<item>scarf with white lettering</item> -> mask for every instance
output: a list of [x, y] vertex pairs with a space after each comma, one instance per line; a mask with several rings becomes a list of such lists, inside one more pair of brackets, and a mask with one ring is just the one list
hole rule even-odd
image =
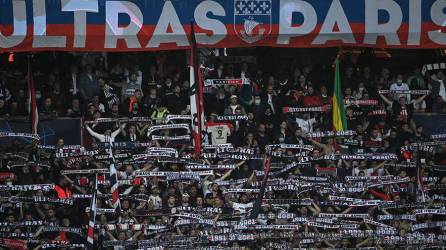
[[149, 128], [147, 131], [147, 137], [150, 137], [153, 132], [161, 130], [181, 129], [186, 129], [189, 134], [190, 132], [190, 125], [188, 124], [167, 124], [165, 125], [157, 125], [149, 127]]
[[190, 135], [174, 136], [164, 136], [152, 135], [152, 140], [172, 141], [174, 141], [190, 140], [191, 138], [191, 136]]
[[216, 118], [217, 121], [240, 121], [242, 120], [246, 121], [248, 120], [248, 116], [244, 115], [218, 115]]
[[312, 107], [283, 107], [282, 109], [283, 113], [292, 113], [311, 112], [326, 112], [331, 109], [331, 105], [324, 105], [326, 106]]
[[82, 235], [82, 229], [80, 228], [67, 227], [53, 226], [45, 226], [43, 229], [44, 232], [67, 232], [76, 234], [81, 235]]
[[204, 80], [204, 85], [205, 87], [210, 86], [230, 85], [248, 85], [251, 83], [249, 79], [247, 78], [241, 78], [239, 79], [208, 79]]
[[225, 170], [234, 169], [236, 168], [235, 164], [223, 164], [215, 165], [197, 164], [189, 164], [184, 167], [189, 170]]
[[379, 90], [378, 93], [381, 94], [404, 94], [421, 95], [426, 95], [430, 94], [431, 91], [429, 90]]
[[0, 132], [0, 137], [18, 137], [29, 138], [35, 140], [40, 140], [40, 136], [38, 134], [22, 133], [4, 132]]
[[0, 190], [19, 191], [35, 191], [37, 190], [50, 191], [54, 189], [54, 184], [34, 184], [32, 185], [0, 185]]
[[368, 99], [370, 100], [353, 100], [347, 99], [346, 101], [345, 99], [345, 104], [350, 105], [367, 106], [373, 106], [378, 105], [378, 100]]
[[351, 136], [356, 135], [356, 132], [352, 130], [347, 130], [345, 131], [331, 131], [319, 132], [315, 132], [307, 133], [305, 136], [305, 137], [310, 138], [317, 138], [330, 137], [334, 137]]

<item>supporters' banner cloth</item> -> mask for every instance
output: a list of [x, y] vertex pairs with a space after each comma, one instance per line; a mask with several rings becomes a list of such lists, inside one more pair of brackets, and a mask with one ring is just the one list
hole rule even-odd
[[425, 64], [422, 69], [422, 74], [425, 75], [426, 73], [426, 72], [434, 70], [441, 70], [446, 69], [446, 63], [433, 63], [431, 64]]
[[446, 5], [444, 0], [425, 0], [421, 1], [403, 0], [386, 1], [366, 0], [328, 0], [324, 1], [316, 0], [299, 1], [295, 0], [211, 0], [207, 1], [195, 0], [173, 1], [147, 0], [143, 1], [132, 0], [128, 1], [94, 0], [23, 1], [5, 0], [0, 2], [0, 28], [0, 49], [14, 51], [51, 50], [108, 51], [185, 49], [190, 47], [191, 20], [195, 20], [195, 37], [199, 47], [223, 48], [257, 46], [294, 47], [336, 47], [344, 45], [353, 46], [404, 48], [443, 48], [446, 43], [446, 36], [443, 29], [445, 16], [442, 10]]

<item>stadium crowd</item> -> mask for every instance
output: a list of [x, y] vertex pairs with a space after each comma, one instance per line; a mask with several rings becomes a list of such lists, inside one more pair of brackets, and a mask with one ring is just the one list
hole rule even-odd
[[[414, 113], [446, 113], [445, 74], [441, 71], [432, 71], [423, 76], [419, 68], [411, 72], [395, 72], [387, 68], [357, 67], [346, 65], [340, 68], [348, 132], [333, 134], [331, 109], [333, 88], [333, 72], [329, 64], [325, 70], [296, 62], [267, 69], [258, 67], [253, 63], [229, 64], [214, 58], [201, 69], [206, 83], [203, 89], [206, 123], [202, 155], [195, 155], [191, 137], [190, 100], [189, 70], [184, 56], [154, 56], [143, 63], [139, 56], [115, 54], [44, 55], [35, 54], [33, 67], [40, 119], [64, 117], [84, 118], [84, 146], [65, 145], [62, 134], [54, 146], [40, 145], [37, 140], [27, 143], [16, 137], [10, 145], [2, 145], [0, 192], [0, 238], [5, 249], [65, 249], [85, 247], [91, 208], [97, 211], [93, 241], [96, 249], [160, 249], [225, 247], [229, 249], [355, 248], [372, 249], [392, 249], [425, 246], [442, 246], [446, 238], [442, 233], [446, 227], [445, 195], [446, 171], [445, 143], [428, 137], [422, 127], [413, 120]], [[6, 120], [27, 116], [26, 66], [18, 63], [3, 64], [0, 79], [0, 116]], [[271, 169], [257, 220], [251, 218], [258, 195], [261, 191], [267, 164]], [[116, 169], [120, 205], [115, 209], [115, 196], [112, 190], [111, 163]], [[242, 79], [242, 85], [218, 84], [211, 79]], [[92, 194], [96, 193], [96, 209], [92, 205]], [[401, 89], [414, 91], [398, 94]], [[391, 90], [389, 94], [380, 90]]]

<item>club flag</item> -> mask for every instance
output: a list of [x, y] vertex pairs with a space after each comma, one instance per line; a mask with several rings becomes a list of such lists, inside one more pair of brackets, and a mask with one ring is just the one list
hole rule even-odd
[[97, 208], [96, 203], [97, 184], [98, 182], [98, 176], [96, 173], [95, 180], [95, 181], [93, 193], [91, 201], [90, 213], [90, 217], [88, 226], [87, 237], [87, 249], [94, 249], [94, 232]]
[[347, 130], [347, 125], [345, 111], [344, 102], [342, 94], [341, 83], [339, 68], [339, 59], [336, 59], [335, 66], [334, 90], [333, 99], [333, 127], [334, 131], [343, 131]]
[[264, 160], [264, 167], [265, 175], [260, 189], [256, 199], [253, 205], [253, 208], [250, 215], [250, 219], [257, 219], [261, 209], [263, 198], [266, 188], [270, 170], [271, 164], [271, 156], [267, 155]]
[[120, 198], [119, 200], [118, 177], [118, 173], [115, 166], [115, 159], [113, 153], [113, 149], [111, 145], [110, 146], [110, 158], [112, 162], [111, 163], [109, 167], [109, 180], [111, 187], [110, 191], [112, 196], [112, 200], [113, 206], [116, 212], [116, 213], [120, 213], [121, 209]]
[[195, 37], [194, 29], [194, 25], [192, 22], [191, 27], [191, 45], [192, 43], [190, 54], [190, 106], [191, 114], [193, 118], [192, 122], [193, 130], [193, 140], [195, 152], [196, 156], [201, 154], [202, 132], [204, 120], [203, 108], [202, 95], [202, 88], [200, 71], [199, 66], [197, 59], [197, 51]]

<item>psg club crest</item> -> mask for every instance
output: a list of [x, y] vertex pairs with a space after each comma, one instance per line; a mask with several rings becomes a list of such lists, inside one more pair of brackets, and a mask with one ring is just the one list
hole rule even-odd
[[271, 16], [272, 10], [272, 0], [234, 0], [234, 28], [238, 36], [244, 41], [248, 43], [254, 43], [261, 40], [267, 36], [271, 33], [271, 24], [272, 20]]

